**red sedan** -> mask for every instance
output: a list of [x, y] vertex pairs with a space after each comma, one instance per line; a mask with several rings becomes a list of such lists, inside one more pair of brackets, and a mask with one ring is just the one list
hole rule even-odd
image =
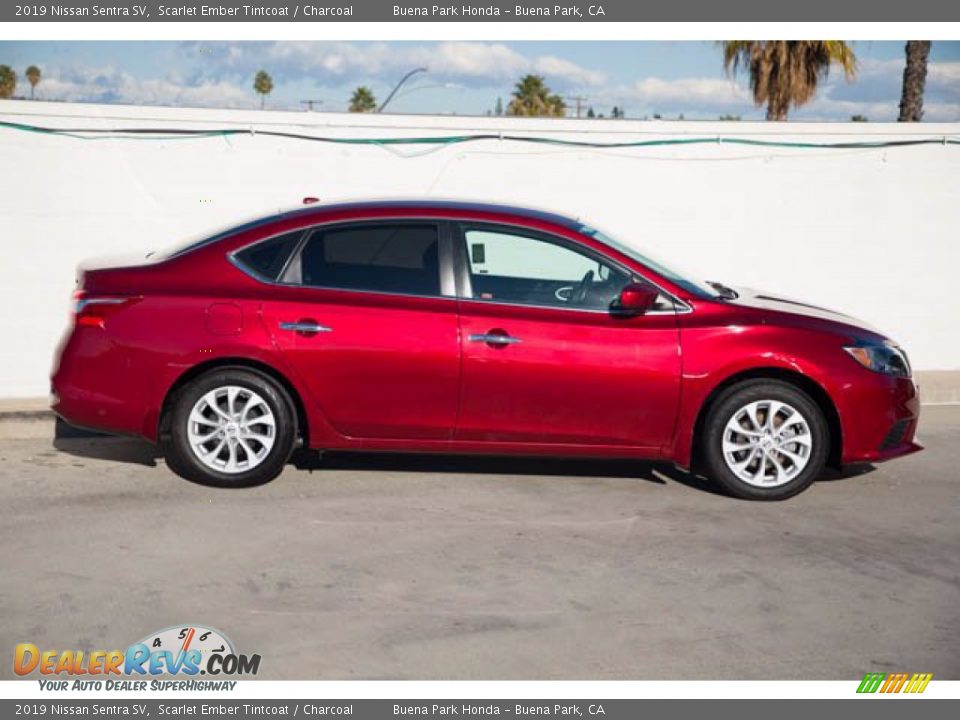
[[270, 481], [297, 448], [639, 458], [668, 461], [710, 476], [732, 495], [753, 499], [783, 499], [805, 489], [829, 465], [882, 461], [915, 451], [919, 401], [907, 357], [895, 343], [847, 316], [798, 302], [688, 279], [579, 221], [541, 212], [501, 206], [422, 201], [315, 206], [259, 220], [172, 251], [118, 266], [81, 268], [73, 323], [61, 346], [53, 378], [53, 410], [78, 426], [141, 436], [162, 445], [169, 467], [187, 479], [215, 485], [244, 486]]

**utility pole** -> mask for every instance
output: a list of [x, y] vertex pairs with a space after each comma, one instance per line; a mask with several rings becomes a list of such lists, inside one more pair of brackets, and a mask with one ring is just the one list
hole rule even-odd
[[308, 112], [312, 112], [314, 109], [314, 105], [320, 105], [325, 101], [312, 99], [310, 100], [301, 100], [300, 104], [305, 106], [305, 107]]
[[579, 96], [568, 96], [567, 100], [574, 102], [576, 110], [575, 109], [577, 119], [581, 118], [581, 112], [584, 104], [588, 99], [587, 97], [578, 95]]

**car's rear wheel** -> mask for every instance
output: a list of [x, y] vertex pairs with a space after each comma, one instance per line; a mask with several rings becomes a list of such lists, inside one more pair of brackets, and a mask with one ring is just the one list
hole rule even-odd
[[243, 368], [221, 368], [203, 374], [179, 390], [172, 404], [168, 440], [163, 447], [168, 466], [182, 477], [200, 483], [224, 487], [246, 487], [268, 482], [281, 473], [292, 452], [297, 435], [296, 416], [287, 392], [269, 376]]
[[829, 452], [829, 430], [821, 408], [804, 392], [793, 385], [776, 380], [758, 379], [737, 384], [724, 391], [711, 406], [703, 428], [702, 451], [708, 475], [734, 496], [753, 500], [782, 500], [793, 496], [807, 488], [822, 471]]

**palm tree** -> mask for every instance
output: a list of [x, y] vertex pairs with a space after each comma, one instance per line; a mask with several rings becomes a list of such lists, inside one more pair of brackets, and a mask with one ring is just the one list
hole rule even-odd
[[0, 98], [11, 98], [16, 88], [17, 78], [15, 71], [9, 65], [0, 65]]
[[34, 99], [34, 92], [36, 85], [40, 82], [42, 75], [41, 71], [36, 65], [31, 65], [25, 70], [25, 75], [30, 84], [31, 91], [30, 95], [31, 99]]
[[514, 116], [534, 116], [561, 117], [565, 116], [566, 108], [565, 102], [559, 95], [553, 94], [546, 84], [543, 76], [528, 74], [520, 79], [516, 84], [510, 101], [507, 107], [507, 114]]
[[835, 63], [841, 66], [848, 81], [856, 76], [856, 57], [851, 48], [844, 41], [725, 41], [723, 45], [725, 70], [736, 72], [741, 65], [748, 67], [750, 75], [750, 85], [755, 103], [759, 106], [767, 105], [767, 120], [786, 120], [790, 107], [799, 107], [811, 100], [815, 95], [819, 82], [827, 77], [831, 65]]
[[261, 70], [256, 73], [254, 80], [253, 88], [261, 97], [261, 109], [264, 109], [266, 95], [272, 92], [274, 85], [271, 77], [265, 70]]
[[906, 64], [903, 75], [902, 93], [898, 120], [902, 122], [917, 122], [921, 120], [923, 115], [923, 99], [927, 69], [927, 63], [932, 41], [908, 41], [905, 46]]
[[354, 92], [351, 98], [349, 106], [349, 112], [358, 113], [372, 112], [376, 110], [377, 106], [376, 100], [372, 91], [366, 86], [360, 86]]

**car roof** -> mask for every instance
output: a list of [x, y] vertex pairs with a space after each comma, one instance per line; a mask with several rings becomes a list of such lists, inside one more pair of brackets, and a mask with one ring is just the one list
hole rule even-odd
[[548, 222], [574, 229], [580, 227], [581, 223], [575, 219], [548, 211], [528, 207], [470, 201], [414, 199], [400, 199], [398, 200], [371, 200], [338, 202], [326, 204], [317, 204], [280, 213], [255, 221], [257, 224], [306, 215], [330, 212], [394, 209], [431, 211], [439, 210], [501, 214]]
[[547, 211], [522, 206], [443, 199], [432, 200], [424, 199], [395, 199], [391, 200], [368, 200], [310, 204], [310, 205], [255, 218], [186, 244], [165, 255], [164, 259], [172, 259], [244, 232], [275, 223], [300, 218], [319, 217], [329, 213], [346, 212], [361, 212], [365, 210], [392, 210], [455, 211], [467, 213], [483, 213], [505, 215], [549, 223], [574, 230], [582, 229], [582, 223], [575, 219]]

